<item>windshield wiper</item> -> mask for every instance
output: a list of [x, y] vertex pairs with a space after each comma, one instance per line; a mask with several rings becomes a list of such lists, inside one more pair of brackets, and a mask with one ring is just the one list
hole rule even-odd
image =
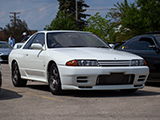
[[66, 46], [69, 47], [89, 47], [87, 46]]

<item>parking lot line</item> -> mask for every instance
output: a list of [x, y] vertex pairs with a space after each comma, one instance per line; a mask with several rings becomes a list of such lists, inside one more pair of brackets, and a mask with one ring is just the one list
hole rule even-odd
[[24, 92], [23, 93], [35, 96], [43, 98], [52, 100], [62, 102], [64, 100], [56, 99], [54, 98], [41, 95], [40, 95], [33, 93], [22, 91], [9, 88], [2, 87], [2, 89], [4, 89], [16, 92], [20, 93]]
[[53, 98], [41, 95], [36, 94], [34, 93], [26, 92], [26, 94], [28, 94], [39, 97], [52, 100], [57, 101], [64, 101], [62, 100]]

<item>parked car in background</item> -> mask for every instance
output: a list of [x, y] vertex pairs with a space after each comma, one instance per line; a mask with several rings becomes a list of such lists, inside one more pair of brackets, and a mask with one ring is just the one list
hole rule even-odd
[[143, 88], [147, 79], [149, 72], [149, 70], [142, 58], [136, 55], [130, 53], [118, 51], [110, 48], [105, 42], [93, 34], [88, 32], [72, 31], [39, 31], [31, 36], [24, 44], [20, 49], [13, 49], [9, 56], [9, 64], [12, 72], [12, 82], [15, 87], [24, 86], [27, 84], [27, 80], [38, 81], [45, 82], [49, 84], [50, 91], [54, 94], [60, 94], [64, 90], [120, 90], [124, 92], [134, 92], [141, 88]]
[[115, 43], [115, 44], [113, 48], [113, 49], [117, 49], [127, 41], [122, 41], [120, 42]]
[[159, 81], [160, 83], [160, 32], [151, 32], [153, 33], [148, 33], [144, 35], [137, 36], [132, 38], [128, 41], [118, 48], [118, 50], [125, 51], [127, 51], [138, 55], [144, 58], [147, 63], [148, 66], [150, 70], [149, 79], [148, 81]]
[[0, 59], [1, 63], [8, 63], [8, 57], [13, 48], [6, 42], [4, 41], [0, 41]]
[[1, 92], [2, 80], [2, 76], [1, 67], [1, 63], [0, 66], [0, 90]]

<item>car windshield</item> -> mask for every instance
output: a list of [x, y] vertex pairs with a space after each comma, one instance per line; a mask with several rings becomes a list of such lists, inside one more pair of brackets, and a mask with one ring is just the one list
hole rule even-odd
[[60, 32], [56, 33], [52, 32], [53, 33], [48, 33], [47, 36], [47, 44], [48, 48], [52, 48], [67, 47], [94, 47], [105, 48], [109, 48], [109, 46], [102, 40], [96, 36], [92, 34], [88, 33], [84, 33], [72, 32]]
[[157, 36], [155, 37], [160, 47], [160, 36]]
[[0, 48], [13, 48], [7, 43], [0, 43]]

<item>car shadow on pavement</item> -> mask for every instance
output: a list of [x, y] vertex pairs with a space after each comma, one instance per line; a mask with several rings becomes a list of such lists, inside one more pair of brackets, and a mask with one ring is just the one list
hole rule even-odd
[[[64, 96], [79, 97], [135, 97], [139, 96], [137, 97], [144, 96], [151, 96], [160, 95], [160, 92], [148, 91], [141, 89], [136, 92], [134, 93], [124, 93], [117, 90], [108, 90], [96, 91], [88, 90], [90, 91], [85, 90], [81, 91], [72, 90], [68, 91], [62, 91], [64, 92], [60, 95], [58, 96]], [[28, 88], [35, 89], [37, 90], [50, 92], [49, 89], [48, 85], [27, 85]]]
[[48, 85], [27, 85], [26, 87], [33, 89], [44, 91], [48, 91], [49, 93], [49, 89]]
[[149, 86], [156, 87], [160, 87], [160, 82], [148, 82], [144, 85]]
[[23, 95], [19, 95], [17, 92], [9, 90], [3, 89], [2, 89], [0, 93], [0, 100], [4, 100], [13, 99], [21, 98], [22, 96]]
[[124, 93], [117, 90], [109, 90], [105, 91], [64, 91], [64, 94], [61, 96], [66, 96], [81, 97], [92, 97], [90, 98], [99, 97], [135, 97], [139, 96], [137, 97], [146, 96], [151, 96], [160, 95], [160, 93], [158, 92], [147, 91], [141, 90], [136, 91], [138, 92], [132, 93]]

